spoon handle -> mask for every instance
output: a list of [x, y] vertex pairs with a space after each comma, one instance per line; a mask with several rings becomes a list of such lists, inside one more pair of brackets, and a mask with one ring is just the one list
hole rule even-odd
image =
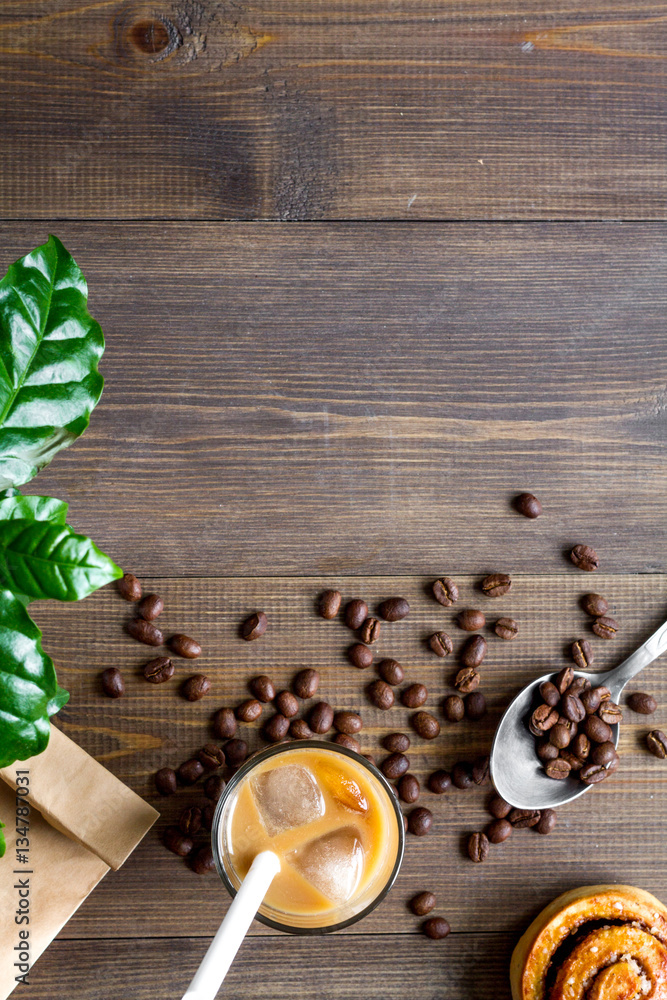
[[607, 686], [613, 686], [613, 694], [618, 697], [628, 682], [663, 653], [667, 650], [667, 621], [652, 635], [633, 653], [622, 663], [608, 674], [606, 680]]

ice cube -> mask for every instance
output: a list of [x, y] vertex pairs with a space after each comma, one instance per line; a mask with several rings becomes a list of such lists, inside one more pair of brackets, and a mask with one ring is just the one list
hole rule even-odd
[[345, 775], [338, 770], [323, 763], [318, 769], [318, 776], [325, 789], [329, 792], [333, 799], [351, 811], [364, 814], [369, 810], [368, 802], [360, 787], [354, 779]]
[[263, 822], [269, 836], [274, 836], [286, 830], [302, 826], [320, 818], [324, 813], [324, 800], [316, 780], [312, 773], [304, 766], [287, 764], [257, 775], [252, 781], [251, 786]]
[[354, 827], [345, 827], [322, 836], [309, 842], [288, 856], [288, 860], [310, 883], [332, 902], [344, 902], [351, 898], [360, 881], [364, 860], [364, 849]]

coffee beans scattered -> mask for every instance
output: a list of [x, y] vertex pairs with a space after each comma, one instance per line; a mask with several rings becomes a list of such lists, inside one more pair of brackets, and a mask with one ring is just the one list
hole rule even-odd
[[367, 646], [361, 643], [357, 643], [348, 648], [348, 658], [353, 665], [359, 669], [364, 669], [369, 667], [373, 661], [373, 654], [371, 649]]
[[390, 780], [396, 780], [406, 773], [409, 769], [410, 763], [408, 757], [401, 753], [392, 753], [381, 762], [380, 769], [385, 776]]
[[382, 746], [390, 752], [396, 752], [405, 753], [409, 748], [411, 744], [410, 737], [404, 733], [397, 732], [389, 734], [382, 739]]
[[137, 641], [150, 646], [159, 646], [163, 644], [164, 640], [163, 633], [154, 625], [141, 618], [137, 618], [130, 621], [127, 625], [128, 634]]
[[648, 693], [640, 692], [634, 692], [628, 696], [627, 701], [628, 707], [633, 711], [639, 714], [646, 715], [653, 714], [657, 708], [657, 703], [654, 697]]
[[465, 643], [462, 649], [461, 656], [461, 661], [465, 667], [475, 668], [479, 667], [485, 658], [488, 647], [486, 640], [480, 635], [473, 635]]
[[287, 690], [280, 691], [275, 699], [275, 705], [278, 713], [290, 719], [297, 715], [299, 708], [299, 703], [297, 697], [291, 692]]
[[664, 732], [657, 730], [653, 730], [647, 734], [646, 739], [647, 748], [652, 755], [660, 759], [667, 759], [667, 737]]
[[405, 676], [403, 666], [397, 661], [390, 658], [386, 658], [379, 662], [377, 666], [377, 671], [381, 678], [388, 684], [392, 686], [396, 686], [402, 682]]
[[486, 826], [486, 835], [490, 843], [495, 844], [501, 843], [508, 839], [513, 830], [511, 823], [506, 819], [495, 819]]
[[289, 733], [292, 738], [298, 740], [306, 740], [313, 739], [315, 735], [310, 728], [305, 719], [293, 719], [290, 724]]
[[432, 917], [423, 922], [421, 929], [424, 935], [433, 940], [440, 940], [446, 938], [450, 932], [450, 926], [446, 919], [442, 917]]
[[472, 764], [468, 761], [460, 761], [455, 763], [451, 770], [451, 776], [452, 784], [457, 788], [461, 790], [467, 790], [474, 784], [472, 774]]
[[320, 595], [318, 603], [318, 609], [320, 614], [324, 619], [331, 620], [335, 618], [338, 613], [341, 606], [342, 596], [338, 590], [326, 590]]
[[438, 795], [446, 793], [451, 787], [451, 777], [448, 771], [442, 770], [437, 770], [430, 775], [427, 782], [428, 789], [433, 793]]
[[235, 713], [238, 720], [244, 723], [250, 723], [258, 719], [262, 713], [262, 704], [256, 699], [248, 699], [237, 706]]
[[407, 600], [402, 597], [392, 597], [382, 602], [379, 606], [378, 610], [379, 616], [388, 622], [395, 622], [401, 620], [407, 616], [410, 610], [410, 606]]
[[436, 904], [436, 897], [432, 892], [424, 891], [415, 895], [409, 902], [409, 907], [416, 916], [425, 916], [433, 910]]
[[551, 833], [555, 827], [557, 819], [555, 810], [548, 808], [541, 811], [541, 815], [539, 820], [533, 828], [536, 832], [542, 835], [547, 835]]
[[158, 793], [163, 796], [169, 796], [174, 794], [177, 789], [177, 778], [176, 773], [171, 767], [163, 767], [156, 772], [154, 781]]
[[180, 857], [187, 857], [193, 849], [193, 841], [188, 837], [184, 836], [179, 828], [175, 826], [171, 826], [166, 828], [163, 834], [163, 842], [165, 847]]
[[606, 615], [609, 605], [605, 598], [601, 595], [594, 593], [590, 593], [583, 596], [581, 600], [581, 605], [584, 611], [591, 616], [596, 618]]
[[202, 812], [200, 808], [196, 806], [190, 806], [183, 809], [180, 815], [178, 826], [184, 836], [189, 837], [195, 836], [199, 831], [201, 827], [201, 820]]
[[140, 601], [137, 610], [139, 616], [147, 621], [152, 621], [158, 617], [164, 609], [164, 603], [162, 598], [156, 594], [149, 594]]
[[529, 828], [534, 826], [539, 822], [541, 815], [540, 810], [535, 810], [512, 808], [507, 817], [512, 826], [519, 829]]
[[209, 693], [211, 686], [211, 682], [208, 677], [202, 674], [195, 674], [186, 680], [182, 686], [181, 690], [183, 695], [188, 701], [192, 702], [200, 700]]
[[344, 617], [346, 625], [351, 629], [356, 630], [360, 628], [368, 616], [368, 606], [362, 599], [354, 599], [349, 602], [345, 608]]
[[143, 668], [143, 674], [146, 680], [154, 684], [158, 684], [163, 683], [168, 680], [173, 676], [175, 668], [171, 659], [167, 657], [158, 657], [147, 662]]
[[104, 670], [100, 677], [102, 689], [106, 696], [114, 699], [122, 697], [125, 691], [125, 684], [121, 672], [118, 668], [112, 667]]
[[197, 753], [197, 758], [201, 763], [205, 771], [212, 771], [223, 767], [225, 763], [225, 756], [223, 751], [220, 747], [213, 743], [208, 743]]
[[411, 709], [420, 707], [426, 703], [428, 699], [428, 692], [426, 686], [420, 683], [413, 683], [401, 692], [401, 701], [404, 706]]
[[125, 573], [123, 577], [117, 582], [117, 588], [120, 595], [129, 602], [139, 601], [142, 596], [142, 588], [140, 582], [136, 576], [130, 573]]
[[468, 855], [473, 862], [477, 863], [481, 863], [485, 861], [489, 852], [489, 841], [487, 837], [484, 833], [476, 832], [471, 834], [468, 840], [467, 847]]
[[464, 718], [465, 710], [463, 699], [457, 695], [450, 695], [445, 698], [443, 705], [443, 711], [447, 720], [451, 722], [459, 722]]
[[570, 552], [570, 558], [573, 564], [578, 568], [584, 571], [589, 572], [596, 571], [599, 567], [599, 560], [597, 554], [593, 548], [584, 544], [576, 544]]
[[531, 493], [522, 493], [515, 498], [514, 505], [517, 512], [526, 517], [532, 519], [539, 517], [542, 513], [542, 506], [539, 500]]
[[310, 711], [308, 718], [308, 723], [312, 731], [318, 735], [322, 735], [326, 733], [332, 728], [334, 716], [334, 711], [331, 705], [327, 702], [321, 701], [314, 706]]
[[236, 716], [231, 708], [221, 708], [216, 713], [213, 719], [213, 731], [215, 736], [220, 739], [227, 739], [231, 738], [235, 735], [237, 727]]
[[347, 734], [337, 733], [334, 738], [333, 742], [337, 744], [359, 753], [361, 752], [361, 747], [358, 741], [353, 737]]
[[213, 872], [216, 868], [212, 850], [209, 845], [203, 845], [196, 851], [191, 864], [192, 869], [196, 874], [203, 875]]
[[434, 716], [424, 711], [419, 711], [412, 716], [410, 720], [412, 726], [419, 736], [427, 740], [435, 739], [440, 734], [440, 724]]
[[382, 680], [378, 679], [367, 686], [366, 692], [370, 702], [378, 708], [387, 711], [393, 706], [395, 698], [392, 687]]
[[267, 616], [264, 612], [260, 611], [251, 615], [242, 623], [241, 630], [241, 634], [244, 640], [249, 641], [253, 641], [261, 637], [266, 631], [268, 624]]
[[449, 635], [443, 631], [439, 631], [432, 634], [428, 640], [428, 645], [435, 654], [443, 658], [451, 654], [453, 650], [453, 643]]
[[511, 805], [504, 800], [498, 793], [494, 793], [488, 803], [488, 811], [495, 819], [503, 819], [508, 816], [512, 809]]
[[595, 634], [604, 639], [613, 639], [619, 628], [618, 624], [613, 618], [606, 616], [601, 616], [596, 619], [592, 625], [592, 629]]
[[182, 633], [178, 633], [170, 637], [169, 642], [169, 646], [172, 652], [181, 657], [189, 659], [193, 659], [197, 658], [201, 655], [202, 649], [200, 645], [192, 638]]
[[510, 592], [512, 584], [509, 574], [497, 573], [485, 577], [481, 585], [482, 592], [487, 596], [494, 598], [503, 596]]
[[211, 775], [206, 781], [204, 785], [204, 793], [206, 797], [214, 803], [218, 801], [226, 786], [226, 780], [220, 775]]
[[179, 781], [184, 785], [192, 785], [201, 777], [204, 772], [204, 767], [198, 758], [191, 758], [179, 766], [177, 773]]
[[333, 721], [334, 728], [340, 733], [350, 735], [354, 735], [360, 732], [363, 727], [363, 723], [361, 717], [356, 713], [349, 711], [342, 711], [334, 714]]
[[238, 767], [246, 758], [248, 754], [248, 745], [246, 741], [237, 738], [229, 741], [225, 744], [223, 748], [227, 762], [230, 767]]
[[479, 721], [486, 713], [486, 701], [484, 696], [481, 691], [477, 690], [466, 695], [464, 699], [465, 711], [466, 717], [471, 721]]
[[588, 668], [592, 663], [594, 659], [593, 649], [591, 643], [584, 639], [575, 641], [572, 645], [571, 650], [572, 659], [579, 669], [584, 670]]
[[292, 683], [293, 690], [296, 695], [303, 700], [311, 699], [318, 690], [320, 678], [319, 672], [309, 667], [298, 672], [295, 676]]
[[508, 641], [514, 639], [518, 633], [518, 623], [513, 618], [507, 617], [502, 617], [495, 622], [494, 629], [495, 634], [502, 639]]
[[416, 836], [425, 836], [431, 829], [433, 818], [431, 811], [424, 807], [417, 807], [410, 812], [407, 818], [408, 824], [408, 831]]
[[263, 703], [267, 703], [273, 700], [276, 696], [275, 687], [270, 677], [266, 675], [259, 675], [251, 680], [249, 684], [249, 688], [254, 698]]
[[381, 633], [381, 622], [377, 619], [373, 617], [368, 617], [362, 625], [359, 631], [359, 635], [362, 642], [367, 645], [371, 645], [379, 640]]
[[284, 739], [288, 734], [290, 726], [290, 719], [279, 713], [275, 713], [265, 724], [263, 728], [263, 736], [270, 742], [278, 742]]
[[481, 678], [479, 673], [471, 667], [464, 667], [455, 674], [454, 685], [462, 694], [467, 694], [473, 691], [479, 686]]
[[420, 783], [414, 774], [406, 773], [400, 779], [397, 786], [399, 795], [402, 801], [412, 804], [418, 800], [420, 792]]
[[433, 596], [443, 607], [450, 607], [458, 600], [459, 594], [458, 588], [454, 581], [448, 577], [444, 577], [435, 581], [432, 587]]
[[483, 628], [486, 622], [485, 614], [477, 609], [465, 609], [458, 615], [457, 620], [459, 626], [462, 630], [472, 632], [477, 631]]

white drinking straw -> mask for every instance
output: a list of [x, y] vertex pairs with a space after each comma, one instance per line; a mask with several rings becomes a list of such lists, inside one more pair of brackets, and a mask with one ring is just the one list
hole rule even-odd
[[280, 868], [279, 856], [270, 851], [263, 851], [256, 856], [241, 886], [224, 918], [182, 1000], [214, 1000], [239, 948], [270, 885]]

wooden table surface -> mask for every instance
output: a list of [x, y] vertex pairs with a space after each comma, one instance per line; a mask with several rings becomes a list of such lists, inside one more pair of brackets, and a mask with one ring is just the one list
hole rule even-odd
[[[75, 606], [36, 605], [36, 615], [71, 698], [57, 725], [164, 813], [122, 870], [106, 877], [35, 966], [24, 1000], [178, 1000], [229, 902], [216, 877], [200, 878], [160, 845], [160, 833], [198, 790], [157, 801], [151, 778], [158, 766], [182, 762], [208, 738], [213, 710], [242, 700], [249, 676], [266, 671], [282, 686], [305, 663], [321, 670], [323, 696], [364, 715], [363, 750], [378, 753], [381, 734], [410, 725], [402, 705], [384, 714], [367, 703], [363, 689], [374, 674], [353, 669], [344, 655], [351, 636], [343, 624], [317, 618], [313, 599], [328, 585], [373, 603], [395, 592], [408, 596], [413, 610], [404, 622], [386, 626], [376, 653], [403, 661], [408, 680], [425, 682], [436, 715], [455, 666], [430, 654], [423, 638], [440, 626], [464, 638], [427, 590], [445, 572], [459, 581], [462, 603], [518, 618], [521, 635], [511, 644], [490, 637], [482, 684], [490, 710], [481, 722], [447, 725], [433, 744], [416, 739], [410, 757], [417, 776], [486, 751], [504, 704], [527, 679], [565, 663], [567, 643], [590, 633], [577, 599], [589, 588], [607, 594], [622, 631], [612, 643], [594, 640], [598, 665], [614, 666], [664, 620], [667, 603], [666, 277], [665, 66], [667, 18], [647, 0], [512, 4], [283, 0], [272, 6], [241, 0], [162, 2], [0, 2], [2, 137], [0, 152], [0, 270], [55, 231], [89, 278], [91, 310], [106, 331], [105, 394], [86, 435], [42, 473], [30, 489], [70, 501], [70, 521], [165, 598], [164, 628], [193, 633], [205, 648], [198, 665], [214, 682], [209, 699], [190, 705], [177, 693], [188, 664], [164, 687], [148, 687], [137, 670], [150, 655], [123, 633], [129, 610], [112, 587]], [[656, 663], [642, 683], [661, 703], [653, 722], [629, 714], [621, 736], [622, 764], [615, 778], [563, 810], [550, 838], [519, 830], [481, 866], [466, 859], [465, 836], [485, 824], [488, 788], [420, 798], [435, 814], [430, 836], [410, 839], [397, 886], [373, 914], [344, 932], [313, 941], [254, 927], [221, 993], [232, 1000], [402, 998], [417, 1000], [509, 1000], [508, 959], [521, 929], [553, 896], [577, 884], [625, 880], [667, 898], [667, 767], [642, 749], [647, 728], [667, 725], [667, 673]], [[405, 902], [418, 889], [433, 889], [453, 931], [444, 943], [424, 939]], [[579, 540], [597, 547], [602, 571], [592, 578], [575, 570], [564, 555]], [[516, 583], [509, 598], [493, 601], [479, 595], [479, 579], [490, 571], [510, 571]], [[119, 702], [101, 696], [98, 673], [111, 663], [124, 668], [128, 694]], [[260, 643], [242, 643], [237, 624], [260, 606], [272, 623]], [[545, 516], [531, 523], [512, 512], [511, 498], [527, 488], [541, 497]], [[257, 725], [246, 727], [252, 748], [262, 745]]]

